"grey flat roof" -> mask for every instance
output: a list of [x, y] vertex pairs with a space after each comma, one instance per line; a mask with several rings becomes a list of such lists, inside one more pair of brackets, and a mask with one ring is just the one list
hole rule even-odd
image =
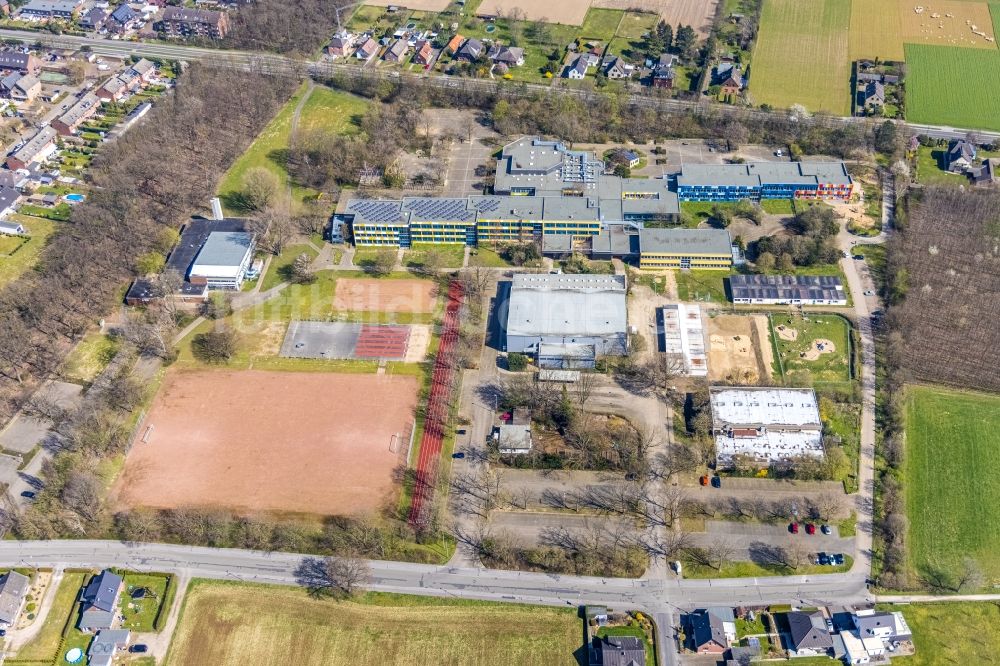
[[753, 163], [716, 165], [706, 164], [683, 164], [677, 179], [678, 186], [705, 186], [736, 185], [755, 187], [764, 184], [811, 184], [815, 183], [838, 184], [850, 184], [852, 181], [845, 164], [841, 162], [751, 162]]
[[846, 294], [839, 276], [754, 275], [733, 275], [729, 278], [732, 297], [736, 299], [816, 300], [831, 300], [846, 299]]
[[721, 229], [665, 229], [656, 228], [640, 230], [640, 250], [644, 253], [671, 254], [724, 254], [731, 257], [731, 241], [728, 231]]
[[821, 423], [816, 395], [813, 389], [797, 388], [744, 387], [711, 387], [710, 392], [710, 400], [714, 427], [731, 426], [792, 426], [806, 428], [821, 428]]
[[627, 329], [626, 314], [626, 284], [624, 275], [580, 275], [514, 274], [510, 295], [507, 326], [507, 336], [600, 336], [624, 334]]
[[543, 202], [543, 215], [545, 220], [570, 220], [595, 221], [599, 220], [599, 211], [596, 205], [592, 205], [592, 200], [586, 197], [544, 197]]
[[623, 225], [610, 225], [592, 238], [592, 251], [596, 253], [609, 254], [620, 256], [631, 254], [637, 254], [639, 250], [639, 234], [634, 231], [627, 231]]
[[543, 252], [564, 252], [569, 253], [572, 251], [574, 238], [571, 234], [556, 234], [548, 233], [542, 235], [542, 248]]
[[526, 172], [549, 172], [559, 167], [562, 163], [562, 145], [555, 142], [543, 141], [533, 137], [526, 137], [510, 143], [503, 148], [502, 156], [509, 160], [509, 169], [511, 173]]
[[540, 197], [514, 196], [473, 196], [469, 198], [473, 206], [478, 212], [479, 219], [498, 220], [517, 220], [522, 219], [541, 220], [544, 213], [544, 199]]
[[210, 233], [205, 243], [200, 250], [194, 263], [195, 266], [240, 266], [252, 246], [253, 235], [247, 232], [237, 231], [215, 231]]

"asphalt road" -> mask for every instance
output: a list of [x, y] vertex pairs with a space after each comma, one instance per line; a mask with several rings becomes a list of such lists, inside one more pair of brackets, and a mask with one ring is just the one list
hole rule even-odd
[[[360, 67], [323, 60], [309, 61], [267, 53], [224, 50], [154, 42], [127, 42], [63, 35], [49, 35], [37, 32], [0, 29], [0, 38], [31, 44], [38, 43], [57, 48], [79, 48], [86, 45], [95, 53], [120, 56], [135, 55], [184, 60], [210, 60], [214, 65], [253, 69], [273, 73], [321, 77], [337, 73], [361, 73]], [[441, 75], [402, 73], [394, 71], [390, 74], [408, 78], [423, 78], [440, 87], [462, 87], [488, 89], [502, 84], [494, 80], [457, 78]], [[628, 100], [637, 105], [665, 110], [688, 111], [705, 107], [697, 102], [660, 98], [647, 93], [631, 93]], [[971, 129], [908, 123], [901, 123], [915, 132], [938, 138], [964, 138]], [[766, 111], [722, 105], [712, 105], [713, 112], [741, 117], [766, 117], [782, 115], [783, 111]], [[556, 88], [563, 93], [589, 99], [602, 98], [601, 94], [590, 91], [566, 88]], [[824, 120], [833, 123], [873, 123], [868, 118], [829, 116]], [[530, 84], [509, 84], [549, 92], [553, 90], [552, 85]], [[1000, 138], [1000, 133], [974, 130], [983, 140]]]

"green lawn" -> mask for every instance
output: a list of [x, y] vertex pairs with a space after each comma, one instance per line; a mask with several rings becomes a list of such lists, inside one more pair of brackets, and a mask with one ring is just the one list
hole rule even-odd
[[[808, 314], [804, 317], [799, 315], [773, 314], [769, 317], [773, 337], [779, 354], [774, 363], [775, 373], [797, 384], [849, 381], [851, 377], [849, 364], [850, 354], [848, 342], [849, 324], [840, 316]], [[833, 349], [824, 343], [824, 351], [812, 360], [802, 357], [809, 352], [816, 340], [825, 340], [833, 343]], [[779, 325], [798, 333], [795, 340], [783, 339], [780, 334]]]
[[795, 575], [811, 575], [829, 573], [841, 573], [849, 570], [853, 564], [853, 558], [845, 554], [845, 564], [840, 566], [804, 565], [794, 570], [787, 567], [776, 565], [763, 565], [747, 561], [732, 562], [723, 566], [721, 571], [714, 568], [700, 564], [684, 554], [681, 558], [683, 565], [683, 577], [691, 579], [724, 578], [761, 577]]
[[286, 272], [300, 254], [306, 253], [313, 260], [318, 254], [309, 244], [297, 244], [284, 247], [278, 256], [272, 256], [266, 273], [261, 279], [261, 290], [265, 291], [274, 287], [288, 279]]
[[688, 271], [675, 271], [678, 292], [678, 296], [681, 301], [698, 301], [720, 303], [729, 302], [726, 294], [725, 279], [731, 274], [725, 271], [707, 270], [692, 270]]
[[64, 222], [69, 220], [72, 209], [70, 205], [65, 203], [59, 203], [52, 207], [47, 207], [28, 204], [21, 205], [18, 210], [21, 214], [38, 218], [42, 218], [57, 222]]
[[618, 28], [625, 14], [624, 10], [592, 8], [587, 12], [584, 22], [579, 31], [579, 36], [583, 39], [600, 41], [606, 44], [616, 35]]
[[348, 602], [311, 598], [299, 588], [202, 581], [193, 582], [184, 600], [181, 618], [165, 661], [167, 665], [210, 664], [218, 666], [253, 664], [257, 666], [318, 666], [406, 664], [464, 664], [470, 666], [493, 664], [543, 665], [576, 664], [575, 654], [581, 647], [582, 627], [575, 608], [557, 608], [370, 593]]
[[793, 201], [790, 199], [763, 199], [760, 203], [761, 207], [766, 213], [776, 215], [794, 215]]
[[[166, 596], [167, 585], [169, 578], [164, 575], [152, 575], [136, 573], [125, 573], [124, 580], [126, 588], [119, 601], [119, 608], [124, 617], [121, 627], [140, 632], [149, 632], [154, 630], [154, 623]], [[141, 599], [131, 599], [133, 591], [141, 588], [146, 589], [146, 596]]]
[[0, 289], [19, 277], [35, 265], [50, 236], [55, 232], [59, 224], [48, 219], [13, 213], [8, 216], [8, 220], [19, 222], [24, 225], [29, 237], [28, 242], [19, 245], [13, 253], [5, 255], [0, 252]]
[[464, 260], [464, 244], [449, 244], [415, 243], [412, 248], [404, 252], [403, 264], [409, 268], [419, 268], [423, 266], [427, 253], [436, 253], [441, 259], [443, 268], [460, 268]]
[[480, 247], [472, 249], [470, 257], [470, 266], [497, 267], [506, 267], [512, 265], [504, 259], [499, 254], [492, 250], [484, 247]]
[[41, 629], [34, 639], [16, 652], [16, 660], [22, 661], [51, 662], [62, 658], [57, 653], [63, 637], [64, 628], [75, 623], [75, 618], [71, 618], [76, 600], [85, 580], [85, 573], [66, 573], [59, 585], [53, 604], [45, 618]]
[[96, 331], [88, 334], [76, 345], [64, 361], [63, 374], [67, 381], [83, 384], [88, 384], [104, 370], [117, 353], [120, 347], [119, 341], [106, 334], [102, 334]]
[[320, 129], [346, 135], [355, 134], [360, 131], [360, 121], [369, 108], [369, 102], [364, 99], [344, 92], [321, 86], [317, 86], [304, 104], [298, 127], [300, 131], [314, 129]]
[[764, 0], [759, 33], [753, 55], [750, 83], [750, 91], [755, 104], [766, 103], [779, 108], [786, 108], [801, 103], [809, 112], [826, 111], [847, 116], [850, 112], [850, 63], [848, 57], [848, 36], [852, 0]]
[[909, 657], [892, 659], [893, 664], [900, 664], [904, 666], [938, 666], [944, 664], [987, 664], [996, 662], [996, 656], [1000, 650], [1000, 606], [994, 603], [932, 603], [895, 606], [879, 605], [886, 610], [902, 612], [913, 635], [915, 654]]
[[905, 476], [906, 500], [910, 524], [909, 547], [911, 563], [919, 573], [931, 566], [951, 570], [966, 556], [976, 559], [992, 583], [1000, 579], [1000, 476], [995, 472], [1000, 463], [1000, 447], [996, 446], [1000, 423], [1000, 396], [963, 392], [924, 386], [912, 386], [907, 389]]
[[919, 146], [917, 154], [916, 180], [925, 185], [948, 185], [959, 186], [968, 184], [969, 180], [965, 175], [950, 173], [943, 168], [946, 146], [937, 147]]
[[[906, 86], [906, 117], [911, 122], [966, 128], [1000, 130], [1000, 98], [995, 94], [1000, 87], [1000, 51], [927, 45], [905, 44], [907, 69]], [[960, 105], [952, 102], [959, 96], [963, 101]]]

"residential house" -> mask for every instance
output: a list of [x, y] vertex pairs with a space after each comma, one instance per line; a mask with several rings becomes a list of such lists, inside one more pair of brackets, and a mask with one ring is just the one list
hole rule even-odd
[[79, 623], [79, 628], [83, 631], [93, 631], [112, 628], [117, 617], [119, 597], [124, 587], [124, 582], [122, 578], [108, 570], [104, 570], [90, 580], [83, 592], [81, 600], [82, 605]]
[[409, 45], [405, 39], [397, 39], [386, 51], [383, 57], [384, 61], [400, 63], [404, 61], [409, 51]]
[[605, 75], [610, 79], [622, 79], [629, 78], [634, 70], [634, 66], [628, 63], [621, 57], [615, 57], [605, 68]]
[[23, 235], [26, 233], [26, 229], [20, 222], [0, 221], [0, 234], [3, 234], [15, 236]]
[[80, 27], [88, 31], [95, 31], [99, 30], [105, 25], [108, 15], [102, 8], [94, 7], [81, 16], [79, 20]]
[[54, 18], [70, 20], [74, 17], [82, 1], [83, 0], [31, 0], [28, 3], [21, 7], [18, 13], [19, 17], [30, 20], [50, 19]]
[[355, 37], [352, 33], [342, 30], [335, 34], [327, 48], [327, 54], [333, 58], [340, 57], [347, 57], [351, 52], [355, 43]]
[[497, 444], [499, 453], [505, 455], [519, 455], [531, 453], [532, 444], [530, 421], [526, 423], [516, 423], [502, 424], [494, 428], [493, 437]]
[[448, 43], [445, 48], [446, 52], [452, 55], [456, 55], [463, 42], [464, 44], [465, 38], [460, 34], [455, 34]]
[[983, 160], [981, 166], [972, 168], [967, 172], [974, 185], [994, 185], [1000, 182], [1000, 159], [992, 158]]
[[516, 66], [522, 66], [524, 63], [524, 49], [519, 47], [513, 47], [502, 45], [495, 45], [490, 48], [487, 56], [490, 60], [498, 64], [503, 64], [509, 67]]
[[854, 626], [859, 636], [863, 640], [870, 638], [878, 638], [883, 640], [900, 641], [912, 640], [912, 635], [907, 623], [901, 612], [887, 612], [871, 610], [856, 611], [852, 618]]
[[[15, 571], [11, 571], [4, 575], [0, 585], [0, 627], [5, 628], [13, 627], [22, 610], [27, 592], [30, 586], [30, 581], [28, 577]], [[6, 189], [0, 191], [0, 197], [8, 193]], [[23, 227], [19, 224], [15, 226], [20, 228], [20, 233], [24, 232]], [[15, 199], [18, 193], [14, 191]]]
[[652, 81], [652, 87], [659, 88], [672, 89], [675, 77], [674, 64], [674, 56], [671, 54], [661, 54], [660, 58], [653, 68]]
[[130, 636], [130, 631], [126, 629], [101, 629], [97, 633], [90, 645], [87, 652], [89, 666], [112, 666], [115, 654], [126, 649]]
[[824, 655], [833, 649], [833, 641], [824, 617], [821, 612], [817, 611], [812, 612], [794, 611], [783, 614], [789, 626], [790, 649], [798, 656], [811, 655]]
[[81, 98], [67, 110], [51, 122], [51, 126], [62, 136], [70, 136], [75, 134], [80, 125], [96, 114], [101, 104], [100, 98], [95, 93], [88, 93]]
[[862, 94], [862, 100], [864, 109], [869, 112], [884, 108], [885, 102], [885, 89], [883, 84], [878, 81], [870, 81], [864, 87]]
[[15, 101], [26, 102], [32, 102], [41, 91], [41, 83], [34, 75], [22, 75], [16, 72], [12, 73], [0, 80], [0, 95]]
[[168, 38], [188, 38], [194, 36], [218, 39], [224, 38], [229, 29], [229, 22], [228, 15], [224, 12], [193, 9], [172, 6], [166, 8], [158, 24], [158, 30], [165, 33]]
[[107, 20], [108, 30], [121, 34], [135, 28], [142, 16], [127, 4], [121, 4], [111, 13]]
[[58, 135], [57, 130], [47, 126], [40, 129], [27, 141], [8, 156], [5, 162], [8, 169], [27, 169], [31, 164], [44, 162], [56, 149], [55, 140]]
[[0, 15], [6, 16], [10, 16], [11, 10], [8, 0], [0, 0]]
[[415, 45], [415, 53], [413, 57], [413, 62], [422, 65], [429, 65], [433, 57], [433, 49], [429, 40], [418, 40]]
[[4, 170], [0, 169], [0, 187], [10, 187], [22, 191], [27, 185], [27, 178], [22, 174], [9, 170]]
[[95, 91], [96, 96], [103, 100], [112, 101], [120, 101], [135, 91], [145, 87], [155, 77], [156, 67], [154, 63], [143, 58], [132, 65], [119, 74], [109, 79]]
[[373, 38], [368, 37], [365, 42], [361, 45], [355, 53], [355, 57], [360, 60], [369, 61], [378, 51], [379, 45]]
[[4, 51], [0, 53], [0, 72], [7, 73], [14, 71], [24, 74], [32, 74], [37, 75], [41, 69], [41, 63], [36, 57], [30, 54], [17, 51]]
[[588, 59], [583, 55], [582, 55], [577, 57], [577, 58], [573, 65], [567, 68], [565, 76], [571, 79], [581, 79], [585, 78], [588, 68]]
[[701, 654], [723, 654], [736, 639], [735, 619], [732, 608], [718, 607], [699, 609], [689, 614], [685, 618], [690, 646], [692, 650]]
[[473, 62], [478, 60], [483, 54], [484, 50], [484, 46], [482, 42], [474, 37], [466, 40], [455, 54], [456, 59], [468, 62]]
[[608, 636], [600, 638], [594, 638], [589, 650], [589, 666], [646, 666], [646, 656], [645, 647], [642, 640], [636, 637], [626, 636]]
[[734, 63], [722, 63], [716, 67], [715, 75], [713, 78], [713, 85], [719, 85], [722, 95], [737, 95], [745, 88], [745, 81], [739, 67]]
[[946, 156], [947, 170], [956, 173], [963, 173], [972, 167], [977, 155], [977, 149], [974, 144], [965, 140], [955, 139], [950, 142]]

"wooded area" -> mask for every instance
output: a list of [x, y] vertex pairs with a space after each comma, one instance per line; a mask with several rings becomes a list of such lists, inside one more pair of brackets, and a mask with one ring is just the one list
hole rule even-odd
[[[241, 153], [290, 94], [295, 81], [229, 70], [216, 70], [194, 65], [178, 82], [176, 93], [159, 100], [144, 122], [101, 150], [88, 174], [93, 186], [86, 202], [75, 206], [69, 224], [48, 243], [37, 269], [0, 292], [0, 416], [9, 416], [29, 391], [57, 371], [68, 347], [120, 300], [125, 284], [138, 273], [138, 260], [152, 252], [165, 253], [176, 235], [172, 232], [192, 214], [205, 209], [221, 171]], [[234, 109], [239, 109], [239, 122], [233, 122]]]
[[[231, 30], [220, 43], [226, 48], [312, 55], [327, 42], [337, 27], [337, 9], [355, 4], [348, 0], [298, 0], [294, 3], [281, 0], [256, 0], [251, 3], [241, 5], [239, 10], [231, 13]], [[350, 17], [350, 11], [345, 11], [341, 17], [342, 22]]]

